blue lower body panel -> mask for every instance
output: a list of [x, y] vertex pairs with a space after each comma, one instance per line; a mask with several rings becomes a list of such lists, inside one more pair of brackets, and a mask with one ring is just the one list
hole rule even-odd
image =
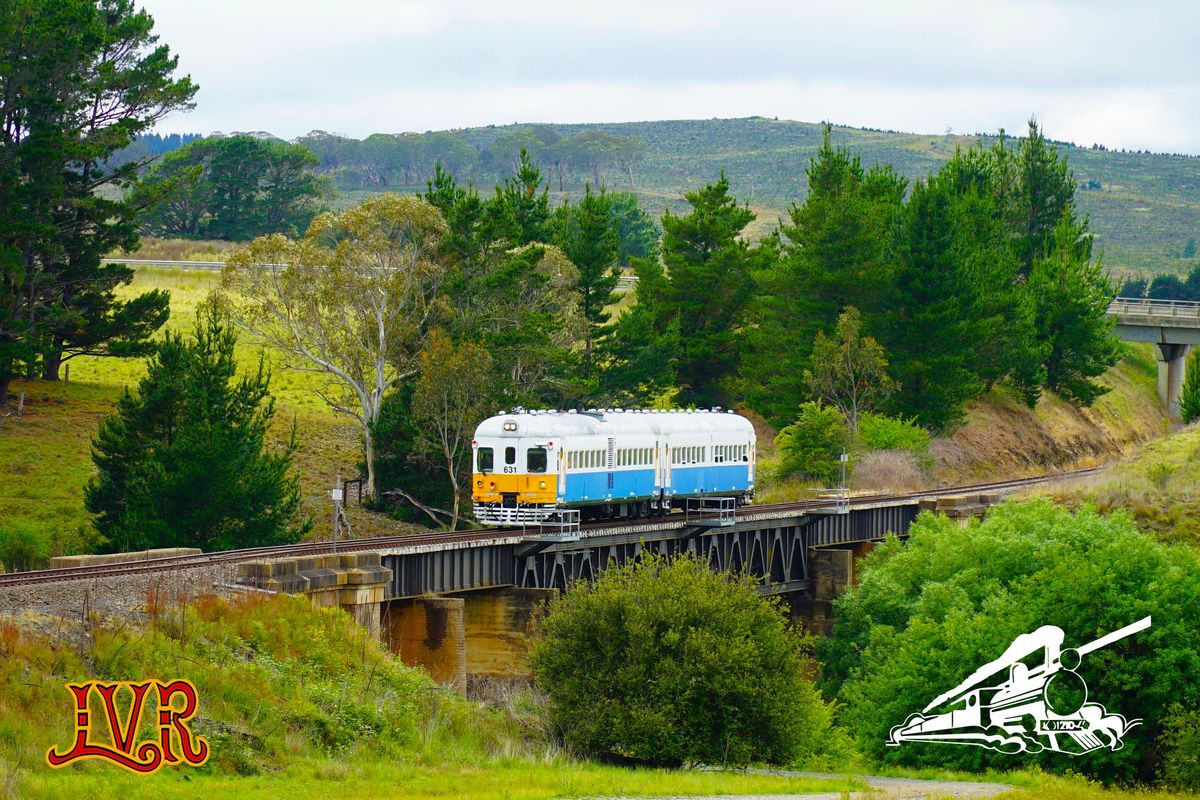
[[[569, 505], [612, 501], [625, 502], [657, 498], [659, 491], [654, 484], [654, 468], [587, 472], [568, 472], [565, 481], [560, 480], [560, 502]], [[694, 495], [744, 494], [752, 490], [753, 485], [749, 478], [749, 466], [744, 464], [672, 467], [671, 486], [664, 491], [667, 497]]]

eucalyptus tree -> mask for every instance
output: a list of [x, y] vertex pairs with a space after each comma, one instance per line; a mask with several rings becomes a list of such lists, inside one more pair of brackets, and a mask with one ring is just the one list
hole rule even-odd
[[295, 240], [279, 234], [259, 238], [230, 258], [221, 276], [225, 303], [237, 323], [274, 351], [285, 367], [320, 374], [329, 380], [319, 396], [334, 410], [354, 418], [362, 428], [367, 476], [364, 492], [376, 497], [374, 428], [388, 390], [420, 373], [420, 354], [432, 328], [446, 311], [440, 291], [445, 270], [435, 257], [449, 229], [439, 211], [423, 198], [383, 193], [350, 210], [316, 217], [303, 239]]

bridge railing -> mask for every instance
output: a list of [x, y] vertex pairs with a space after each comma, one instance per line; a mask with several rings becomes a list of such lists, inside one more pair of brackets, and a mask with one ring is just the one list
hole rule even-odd
[[1166, 300], [1118, 297], [1111, 304], [1109, 308], [1109, 314], [1119, 316], [1127, 315], [1134, 316], [1143, 316], [1170, 319], [1187, 319], [1191, 320], [1200, 319], [1200, 302], [1196, 301]]

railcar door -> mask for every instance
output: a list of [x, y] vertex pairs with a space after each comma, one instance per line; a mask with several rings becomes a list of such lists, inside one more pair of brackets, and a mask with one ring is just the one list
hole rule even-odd
[[606, 458], [607, 482], [607, 499], [611, 499], [613, 494], [614, 482], [615, 450], [615, 440], [612, 436], [607, 439]]
[[561, 504], [564, 500], [566, 489], [568, 451], [561, 447], [556, 451], [558, 468], [557, 473], [557, 499]]

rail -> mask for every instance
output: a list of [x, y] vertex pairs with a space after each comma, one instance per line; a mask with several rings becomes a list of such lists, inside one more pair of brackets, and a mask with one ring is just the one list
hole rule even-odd
[[[145, 574], [257, 559], [329, 554], [332, 542], [320, 541], [160, 558], [145, 561], [0, 574], [0, 587]], [[486, 544], [490, 541], [511, 541], [516, 538], [528, 538], [529, 527], [522, 527], [399, 535], [344, 540], [338, 543], [338, 552], [352, 552], [411, 546]], [[849, 498], [848, 505], [902, 500], [914, 503], [925, 497], [1017, 489], [1054, 481], [1081, 477], [1098, 472], [1102, 467], [1090, 467], [1045, 475], [908, 493], [855, 496]], [[746, 507], [742, 512], [752, 514], [782, 511], [837, 513], [840, 504], [835, 498]], [[632, 525], [650, 529], [668, 519], [605, 521], [582, 526], [581, 530], [597, 532], [610, 527], [627, 528]]]
[[727, 527], [736, 524], [737, 502], [733, 497], [706, 496], [685, 499], [684, 519], [686, 525], [696, 525], [708, 527]]
[[1110, 305], [1108, 313], [1114, 316], [1140, 316], [1154, 318], [1200, 320], [1200, 301], [1163, 300], [1144, 298], [1130, 298], [1118, 297]]

